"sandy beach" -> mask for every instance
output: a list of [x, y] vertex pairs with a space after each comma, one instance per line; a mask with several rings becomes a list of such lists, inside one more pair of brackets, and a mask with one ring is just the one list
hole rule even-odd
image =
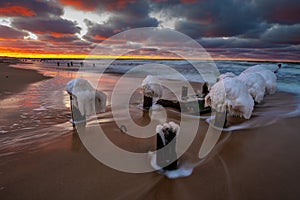
[[1, 73], [0, 80], [0, 99], [4, 98], [8, 95], [16, 93], [21, 91], [25, 89], [28, 84], [40, 81], [46, 79], [51, 77], [46, 77], [41, 74], [40, 74], [35, 71], [31, 70], [25, 70], [14, 68], [8, 67], [9, 63], [0, 63], [0, 75]]
[[[8, 131], [0, 134], [0, 199], [168, 199], [299, 199], [300, 159], [299, 155], [300, 147], [299, 122], [300, 116], [293, 112], [300, 108], [296, 95], [279, 91], [274, 95], [266, 97], [263, 103], [256, 106], [252, 118], [247, 121], [232, 117], [228, 119], [228, 128], [224, 130], [217, 146], [203, 162], [198, 157], [198, 152], [208, 128], [208, 123], [203, 119], [190, 119], [199, 122], [198, 131], [192, 144], [179, 160], [180, 164], [189, 163], [195, 165], [192, 175], [184, 178], [170, 179], [156, 172], [142, 173], [138, 174], [121, 172], [104, 165], [92, 156], [87, 150], [69, 121], [71, 115], [68, 108], [37, 110], [32, 115], [37, 117], [30, 120], [26, 118], [20, 119], [21, 111], [9, 106], [8, 100], [27, 90], [29, 86], [38, 81], [48, 81], [46, 77], [34, 71], [10, 68], [0, 63], [0, 98], [1, 112], [0, 117], [1, 129]], [[155, 149], [155, 137], [150, 137], [145, 139], [135, 138], [121, 132], [114, 119], [109, 105], [106, 113], [98, 115], [98, 120], [107, 137], [115, 144], [121, 148], [134, 152], [145, 152]], [[149, 122], [149, 114], [134, 106], [130, 108], [131, 118], [138, 124], [143, 125]], [[106, 74], [103, 78], [103, 85], [98, 87], [110, 96], [114, 83], [118, 80], [118, 76]], [[180, 112], [166, 108], [168, 121], [179, 123], [181, 119]], [[22, 129], [13, 129], [12, 125], [16, 120], [27, 121]], [[135, 106], [141, 101], [142, 97], [137, 91], [131, 100]], [[95, 121], [87, 125], [92, 128]], [[129, 77], [128, 82], [136, 79]], [[37, 122], [39, 126], [31, 126]], [[26, 130], [26, 126], [33, 127]]]

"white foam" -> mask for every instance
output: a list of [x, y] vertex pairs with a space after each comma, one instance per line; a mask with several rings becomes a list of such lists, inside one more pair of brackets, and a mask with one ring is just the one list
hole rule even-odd
[[156, 164], [156, 153], [149, 150], [148, 155], [149, 156], [151, 165], [153, 168], [154, 169], [158, 171], [158, 173], [162, 174], [171, 179], [186, 177], [190, 176], [191, 175], [193, 171], [193, 167], [182, 166], [175, 170], [169, 170], [171, 171], [163, 170]]
[[8, 132], [9, 131], [1, 130], [0, 129], [0, 134], [3, 134]]
[[187, 177], [191, 175], [193, 171], [193, 168], [187, 169], [189, 168], [178, 168], [180, 169], [169, 171], [165, 171], [165, 173], [164, 173], [168, 178], [173, 179], [178, 178]]
[[40, 108], [36, 108], [32, 110], [37, 111], [44, 111], [48, 109], [43, 106], [38, 107]]

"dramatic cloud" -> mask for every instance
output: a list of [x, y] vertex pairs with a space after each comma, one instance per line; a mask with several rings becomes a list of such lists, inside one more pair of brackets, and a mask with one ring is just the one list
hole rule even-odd
[[274, 43], [285, 44], [300, 44], [300, 22], [299, 24], [291, 25], [275, 25], [269, 29], [262, 35], [261, 39], [267, 41]]
[[94, 23], [86, 19], [86, 23], [88, 27], [88, 32], [84, 38], [90, 41], [94, 42], [98, 42], [103, 40], [113, 35], [126, 30], [134, 28], [143, 27], [158, 27], [158, 20], [149, 16], [150, 8], [147, 2], [143, 1], [137, 1], [139, 2], [125, 4], [120, 7], [117, 12], [111, 11], [111, 15], [106, 23], [100, 24]]
[[0, 8], [0, 16], [32, 16], [37, 14], [33, 11], [27, 8], [21, 6], [7, 5], [5, 6], [7, 7], [4, 7]]
[[95, 0], [88, 0], [84, 1], [80, 0], [59, 0], [62, 4], [74, 7], [75, 8], [81, 10], [89, 11], [102, 10], [106, 10], [110, 11], [117, 10], [124, 8], [127, 4], [136, 2], [138, 0], [101, 0], [103, 1]]
[[12, 22], [12, 26], [22, 30], [26, 30], [37, 34], [51, 34], [54, 36], [61, 36], [65, 34], [72, 34], [72, 35], [80, 32], [81, 28], [77, 26], [77, 24], [71, 21], [59, 18], [17, 18]]
[[96, 10], [99, 5], [100, 5], [100, 1], [94, 0], [88, 0], [84, 1], [78, 0], [59, 0], [60, 3], [61, 1], [61, 3], [66, 5], [71, 6], [79, 10], [92, 11]]
[[48, 34], [42, 34], [44, 35], [40, 35], [39, 38], [42, 41], [47, 41], [53, 43], [59, 42], [61, 43], [65, 43], [67, 44], [74, 41], [78, 40], [80, 39], [76, 36], [72, 35], [62, 35], [56, 36]]
[[193, 2], [182, 4], [178, 1], [171, 2], [174, 4], [170, 4], [168, 2], [153, 4], [153, 8], [157, 10], [161, 10], [171, 17], [179, 17], [182, 19], [175, 23], [175, 29], [179, 31], [187, 34], [194, 38], [207, 37], [226, 37], [233, 36], [245, 33], [245, 32], [256, 28], [260, 21], [260, 17], [255, 13], [255, 6], [249, 1], [243, 1], [225, 0], [221, 2], [216, 0], [212, 0], [210, 1], [203, 1]]
[[269, 22], [271, 23], [275, 23], [292, 24], [299, 23], [300, 19], [299, 11], [300, 9], [300, 1], [298, 0], [293, 0], [289, 1], [283, 0], [254, 0], [253, 2], [257, 11], [260, 14]]
[[8, 1], [0, 1], [0, 16], [6, 16], [10, 17], [17, 16], [41, 16], [48, 17], [53, 15], [55, 16], [59, 16], [63, 14], [63, 9], [53, 2], [51, 1], [28, 0], [25, 1], [15, 0], [12, 0]]
[[0, 25], [0, 40], [5, 39], [23, 39], [25, 35], [26, 37], [28, 34], [10, 27], [6, 26]]
[[[271, 57], [283, 59], [299, 60], [300, 26], [300, 0], [289, 1], [283, 0], [184, 0], [74, 0], [28, 0], [24, 1], [16, 0], [0, 1], [0, 40], [1, 44], [0, 53], [9, 51], [14, 52], [46, 52], [87, 53], [96, 45], [110, 37], [123, 31], [143, 27], [167, 27], [188, 35], [209, 50], [214, 57], [223, 58], [235, 58], [239, 57], [252, 58], [262, 58], [267, 59]], [[156, 54], [167, 55], [156, 48], [163, 45], [167, 48], [178, 50], [177, 38], [163, 32], [160, 38], [152, 38], [150, 33], [145, 33], [120, 40], [111, 40], [111, 47], [105, 47], [106, 52], [112, 52], [116, 49], [140, 49], [133, 52], [139, 55], [152, 55]], [[186, 49], [189, 44], [182, 43], [181, 48]]]

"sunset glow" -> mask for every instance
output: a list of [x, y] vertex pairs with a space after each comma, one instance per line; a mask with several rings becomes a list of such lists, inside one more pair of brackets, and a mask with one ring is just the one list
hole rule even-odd
[[[117, 41], [106, 51], [98, 55], [90, 55], [93, 49], [99, 44], [118, 33], [128, 30], [141, 27], [149, 27], [170, 28], [187, 35], [204, 47], [214, 60], [285, 61], [299, 62], [300, 38], [300, 19], [298, 13], [300, 6], [297, 2], [287, 4], [282, 0], [277, 0], [272, 2], [255, 0], [247, 2], [230, 0], [225, 5], [221, 5], [216, 1], [183, 0], [174, 2], [162, 1], [123, 0], [103, 1], [58, 0], [42, 1], [35, 0], [21, 1], [10, 1], [0, 2], [0, 56], [6, 56], [22, 58], [84, 58], [88, 57], [99, 58], [116, 58], [114, 51]], [[151, 52], [143, 54], [122, 55], [121, 58], [152, 59], [182, 59], [176, 56], [165, 54], [155, 54]], [[142, 48], [159, 48], [148, 43], [148, 38], [138, 35], [137, 42], [131, 40], [125, 45], [116, 47], [120, 49], [126, 49], [128, 44], [136, 43]], [[190, 59], [203, 60], [203, 58], [194, 57]], [[163, 42], [158, 43], [163, 46]]]

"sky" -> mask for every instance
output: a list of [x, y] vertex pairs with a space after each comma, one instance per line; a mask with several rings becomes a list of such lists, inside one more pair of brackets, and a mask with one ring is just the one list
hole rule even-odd
[[[145, 27], [156, 27], [152, 29], [161, 31], [165, 29], [177, 31], [188, 36], [202, 46], [214, 59], [229, 60], [233, 59], [246, 60], [265, 60], [300, 61], [300, 0], [171, 0], [99, 0], [0, 0], [0, 56], [35, 57], [83, 57], [89, 54], [97, 47], [109, 38], [124, 31]], [[160, 50], [165, 45], [180, 49], [185, 49], [183, 44], [178, 45], [178, 39], [170, 33], [168, 37], [168, 43], [162, 38], [154, 43], [149, 43], [150, 34], [136, 34], [136, 37], [126, 38], [122, 43], [118, 40], [111, 41], [101, 53], [104, 57], [113, 56], [116, 49], [135, 49], [129, 54], [138, 58], [155, 56], [169, 58], [176, 58], [175, 54]], [[175, 43], [170, 45], [171, 41]]]

